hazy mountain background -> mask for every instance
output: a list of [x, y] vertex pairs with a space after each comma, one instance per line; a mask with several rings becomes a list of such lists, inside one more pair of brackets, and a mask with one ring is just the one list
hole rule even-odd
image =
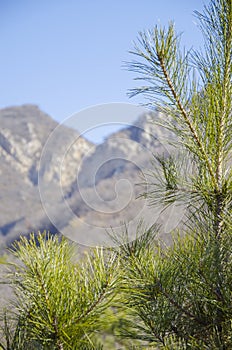
[[[151, 221], [156, 218], [153, 210], [145, 210], [145, 201], [137, 199], [142, 189], [137, 185], [143, 181], [144, 174], [151, 165], [152, 152], [157, 153], [167, 152], [159, 141], [164, 137], [169, 137], [166, 131], [155, 125], [152, 121], [156, 114], [148, 113], [139, 117], [134, 124], [111, 135], [101, 145], [95, 145], [79, 135], [77, 131], [60, 125], [34, 105], [24, 105], [0, 110], [0, 155], [1, 165], [0, 172], [1, 176], [0, 187], [0, 241], [2, 249], [21, 235], [25, 235], [33, 231], [48, 229], [53, 233], [60, 231], [72, 239], [84, 245], [93, 245], [106, 241], [105, 229], [119, 227], [124, 222], [131, 222], [134, 228], [141, 216]], [[48, 141], [55, 129], [55, 137], [51, 138], [50, 146]], [[42, 192], [43, 206], [39, 193]], [[38, 173], [40, 180], [38, 185]]]

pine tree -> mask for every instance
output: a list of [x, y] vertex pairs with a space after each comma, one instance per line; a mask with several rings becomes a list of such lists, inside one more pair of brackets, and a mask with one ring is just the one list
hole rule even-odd
[[124, 322], [122, 334], [165, 349], [232, 349], [232, 311], [231, 306], [232, 284], [232, 172], [231, 168], [232, 128], [231, 108], [232, 94], [232, 5], [231, 0], [211, 0], [209, 5], [204, 7], [203, 13], [196, 12], [204, 39], [204, 51], [185, 51], [181, 49], [180, 37], [175, 31], [173, 22], [166, 28], [155, 27], [152, 31], [141, 32], [134, 53], [136, 59], [129, 63], [129, 69], [138, 74], [137, 80], [142, 80], [146, 84], [131, 91], [132, 96], [141, 94], [146, 97], [150, 106], [163, 112], [162, 117], [154, 121], [159, 125], [172, 131], [175, 135], [174, 152], [168, 158], [156, 157], [156, 170], [151, 172], [154, 177], [144, 195], [153, 206], [162, 203], [165, 209], [172, 203], [186, 203], [186, 217], [182, 227], [173, 234], [173, 245], [169, 248], [155, 242], [155, 232], [163, 228], [151, 228], [132, 244], [125, 242], [121, 249], [124, 269], [124, 302], [121, 307], [126, 307], [129, 316]]
[[12, 252], [17, 259], [17, 263], [11, 264], [11, 271], [9, 275], [9, 279], [13, 286], [16, 298], [14, 304], [14, 314], [7, 313], [4, 317], [4, 327], [5, 341], [0, 342], [0, 348], [10, 350], [43, 349], [52, 350], [81, 349], [86, 350], [103, 349], [96, 336], [100, 332], [106, 328], [111, 320], [112, 314], [107, 310], [116, 296], [119, 276], [117, 272], [118, 258], [115, 253], [99, 248], [90, 250], [81, 258], [77, 258], [76, 246], [64, 238], [60, 239], [56, 236], [52, 236], [46, 233], [36, 235], [32, 234], [29, 239], [22, 237], [20, 241], [14, 243]]

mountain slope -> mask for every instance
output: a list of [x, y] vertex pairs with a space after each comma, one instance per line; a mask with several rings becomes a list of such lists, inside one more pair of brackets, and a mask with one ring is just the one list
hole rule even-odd
[[136, 185], [145, 179], [145, 170], [150, 167], [150, 162], [154, 152], [167, 154], [167, 150], [161, 140], [166, 137], [171, 137], [168, 133], [152, 123], [153, 114], [147, 114], [142, 116], [131, 126], [109, 136], [102, 144], [95, 146], [80, 136], [77, 131], [58, 124], [36, 106], [32, 105], [25, 105], [0, 110], [0, 121], [1, 125], [0, 140], [1, 179], [0, 186], [1, 199], [0, 206], [0, 242], [7, 245], [21, 234], [27, 234], [32, 231], [49, 229], [53, 232], [62, 232], [72, 239], [82, 244], [87, 245], [103, 244], [107, 237], [105, 230], [111, 227], [118, 228], [124, 222], [131, 222], [133, 231], [140, 217], [146, 217], [150, 222], [155, 220], [157, 214], [147, 210], [147, 205], [144, 201], [136, 199], [142, 190]]
[[[44, 215], [44, 211], [41, 204], [38, 188], [38, 173], [41, 155], [44, 146], [48, 138], [58, 125], [51, 117], [39, 110], [38, 106], [30, 105], [25, 105], [18, 107], [13, 107], [0, 110], [0, 123], [1, 127], [0, 136], [0, 147], [1, 173], [0, 192], [1, 196], [0, 209], [0, 232], [2, 241], [9, 241], [21, 234], [26, 233], [31, 230], [40, 228], [40, 220]], [[65, 177], [62, 180], [67, 189], [74, 180], [74, 172], [72, 163], [76, 164], [80, 160], [86, 149], [92, 144], [80, 137], [79, 148], [73, 152], [69, 160], [69, 167]], [[54, 147], [54, 159], [63, 154], [62, 145], [69, 140], [79, 137], [76, 131], [64, 127], [60, 127], [60, 137], [57, 137]], [[59, 170], [53, 166], [52, 160], [47, 168], [42, 170], [51, 188], [54, 188], [59, 184], [60, 178]]]

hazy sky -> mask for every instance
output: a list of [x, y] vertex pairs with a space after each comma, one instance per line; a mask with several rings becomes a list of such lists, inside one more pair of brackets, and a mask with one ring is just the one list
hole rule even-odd
[[1, 88], [0, 97], [0, 108], [28, 103], [36, 104], [55, 119], [60, 121], [78, 111], [100, 103], [121, 102], [138, 103], [142, 99], [130, 100], [127, 95], [128, 88], [136, 87], [135, 74], [127, 71], [121, 66], [133, 57], [127, 52], [132, 49], [139, 31], [152, 28], [158, 22], [166, 26], [169, 20], [174, 20], [178, 31], [183, 33], [183, 42], [188, 48], [202, 44], [200, 32], [196, 25], [196, 20], [193, 15], [194, 10], [202, 10], [203, 4], [209, 2], [198, 0], [119, 0], [115, 1], [99, 0], [0, 0], [0, 41], [1, 45], [0, 84]]

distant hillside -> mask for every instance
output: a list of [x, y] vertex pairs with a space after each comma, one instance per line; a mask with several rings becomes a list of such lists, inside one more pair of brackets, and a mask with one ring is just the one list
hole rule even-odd
[[[32, 230], [43, 229], [41, 226], [41, 217], [48, 226], [49, 220], [44, 220], [44, 211], [42, 207], [38, 190], [38, 169], [42, 150], [51, 132], [57, 127], [58, 123], [46, 114], [39, 110], [38, 106], [30, 105], [22, 105], [24, 106], [8, 108], [0, 110], [0, 154], [1, 166], [0, 170], [1, 174], [0, 191], [1, 198], [0, 207], [0, 233], [2, 242], [8, 242], [20, 235], [28, 232]], [[87, 148], [92, 145], [86, 140], [78, 137], [79, 141], [78, 150], [72, 153], [66, 173], [67, 176], [62, 179], [67, 189], [74, 180], [74, 170], [72, 164], [80, 161]], [[78, 136], [77, 132], [62, 126], [54, 147], [54, 159], [64, 152], [62, 145]], [[59, 183], [59, 169], [54, 168], [52, 160], [48, 168], [44, 170], [44, 175], [52, 189]]]
[[[2, 247], [23, 234], [38, 230], [49, 229], [53, 232], [61, 231], [71, 238], [83, 244], [88, 244], [92, 245], [106, 240], [105, 229], [111, 227], [119, 227], [123, 221], [136, 223], [141, 216], [148, 216], [151, 221], [154, 214], [150, 211], [144, 210], [145, 202], [136, 199], [142, 189], [136, 185], [141, 182], [142, 172], [149, 167], [153, 152], [166, 152], [159, 141], [164, 137], [170, 137], [166, 132], [152, 123], [153, 114], [143, 115], [131, 126], [109, 136], [102, 144], [95, 146], [78, 134], [78, 132], [64, 126], [59, 126], [53, 139], [51, 149], [40, 163], [42, 151], [49, 148], [46, 143], [48, 138], [58, 125], [53, 119], [33, 105], [25, 105], [18, 107], [13, 107], [0, 110], [0, 146], [1, 172], [0, 193], [1, 197], [0, 208], [0, 240]], [[43, 207], [40, 198], [39, 189], [42, 193]], [[40, 186], [38, 186], [38, 171], [40, 176]]]

